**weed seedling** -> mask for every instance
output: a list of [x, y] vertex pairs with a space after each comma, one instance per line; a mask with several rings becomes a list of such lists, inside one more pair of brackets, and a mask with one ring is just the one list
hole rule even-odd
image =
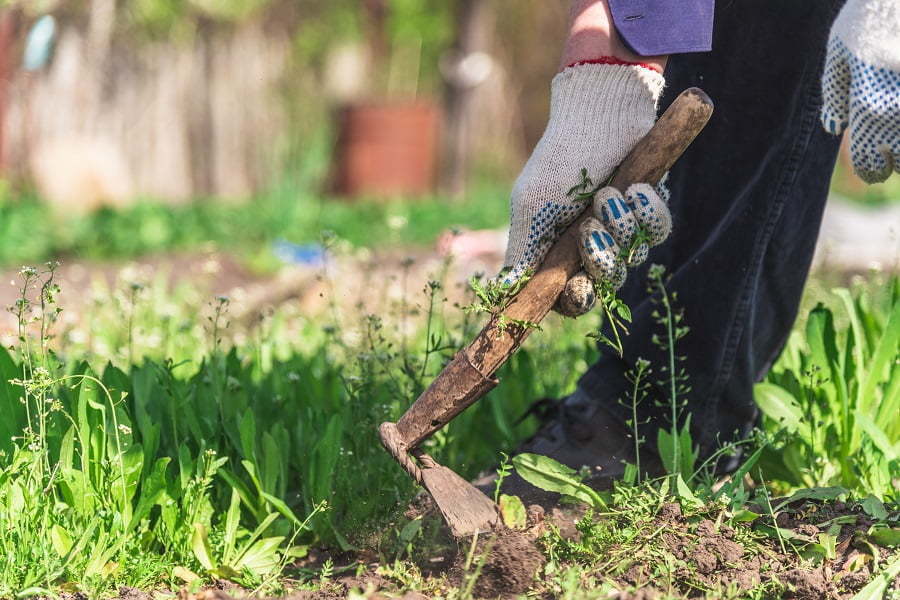
[[630, 426], [634, 444], [635, 461], [633, 482], [637, 484], [641, 483], [641, 471], [640, 448], [644, 440], [639, 431], [639, 427], [647, 421], [641, 422], [638, 415], [638, 406], [648, 395], [650, 384], [646, 379], [652, 372], [649, 361], [638, 357], [633, 369], [629, 370], [625, 376], [632, 385], [629, 401], [631, 416], [626, 425]]
[[660, 369], [666, 378], [659, 381], [658, 385], [667, 391], [667, 403], [670, 413], [670, 430], [659, 429], [657, 448], [668, 473], [673, 476], [690, 477], [693, 473], [697, 455], [693, 448], [690, 432], [690, 418], [686, 419], [683, 427], [679, 428], [680, 417], [684, 406], [683, 398], [690, 390], [687, 373], [682, 369], [677, 369], [676, 342], [689, 333], [689, 328], [683, 324], [684, 316], [682, 310], [676, 309], [674, 305], [677, 300], [677, 294], [668, 292], [664, 280], [665, 268], [660, 265], [651, 265], [648, 275], [649, 281], [648, 291], [663, 311], [656, 310], [651, 314], [663, 328], [664, 337], [654, 334], [651, 341], [666, 353], [667, 363]]
[[483, 274], [474, 275], [470, 280], [470, 287], [476, 298], [476, 301], [462, 308], [466, 313], [486, 313], [497, 318], [498, 335], [504, 333], [511, 327], [517, 327], [521, 329], [541, 329], [539, 324], [526, 320], [508, 317], [503, 312], [510, 304], [514, 298], [524, 287], [533, 275], [532, 271], [527, 271], [517, 280], [513, 282], [504, 282], [504, 277], [508, 270], [504, 270], [494, 279], [483, 281]]

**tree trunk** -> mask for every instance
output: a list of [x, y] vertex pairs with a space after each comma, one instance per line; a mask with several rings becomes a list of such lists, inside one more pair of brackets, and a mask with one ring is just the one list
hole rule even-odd
[[443, 155], [443, 166], [441, 171], [440, 186], [443, 192], [455, 198], [461, 197], [466, 191], [469, 167], [471, 110], [474, 89], [480, 82], [473, 81], [463, 67], [464, 61], [474, 53], [487, 50], [487, 29], [488, 3], [483, 0], [460, 0], [457, 5], [456, 26], [456, 38], [443, 66], [445, 81], [445, 117]]
[[0, 173], [4, 172], [6, 167], [4, 140], [5, 134], [5, 121], [9, 82], [13, 77], [15, 61], [13, 57], [13, 49], [15, 41], [17, 19], [16, 14], [16, 9], [0, 9]]

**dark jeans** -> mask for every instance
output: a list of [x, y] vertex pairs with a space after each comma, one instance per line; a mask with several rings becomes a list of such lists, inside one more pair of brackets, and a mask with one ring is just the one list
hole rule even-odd
[[[631, 410], [618, 402], [628, 394], [624, 374], [639, 356], [652, 361], [656, 380], [667, 356], [650, 341], [653, 333], [661, 331], [650, 314], [657, 308], [646, 294], [648, 264], [664, 264], [671, 277], [666, 289], [676, 294], [690, 332], [675, 346], [692, 388], [685, 396], [695, 438], [705, 455], [722, 442], [746, 435], [758, 418], [751, 388], [764, 376], [778, 356], [792, 327], [813, 255], [839, 142], [819, 126], [820, 83], [828, 32], [842, 0], [721, 0], [717, 2], [713, 52], [672, 56], [668, 64], [666, 91], [660, 105], [663, 109], [685, 88], [698, 85], [708, 93], [717, 107], [710, 123], [673, 169], [669, 181], [674, 228], [671, 239], [653, 250], [645, 266], [631, 272], [620, 295], [633, 309], [633, 323], [622, 360], [608, 352], [581, 378], [580, 387], [623, 421]], [[645, 433], [655, 443], [655, 426], [669, 424], [668, 410], [647, 399], [639, 411], [652, 420]]]

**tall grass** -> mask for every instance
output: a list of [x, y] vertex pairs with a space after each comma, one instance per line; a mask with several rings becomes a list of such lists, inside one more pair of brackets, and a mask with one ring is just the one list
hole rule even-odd
[[[414, 485], [380, 447], [375, 430], [381, 421], [398, 417], [472, 330], [472, 323], [447, 324], [440, 282], [428, 286], [424, 331], [406, 340], [371, 314], [352, 324], [296, 327], [275, 317], [268, 320], [262, 333], [229, 348], [226, 299], [215, 299], [210, 310], [175, 332], [202, 349], [203, 360], [175, 362], [144, 346], [146, 335], [162, 318], [153, 303], [139, 302], [131, 285], [92, 321], [109, 325], [108, 339], [122, 347], [108, 353], [118, 365], [53, 344], [55, 290], [52, 268], [43, 273], [23, 269], [22, 297], [14, 308], [20, 324], [19, 343], [0, 354], [0, 598], [25, 590], [46, 595], [63, 584], [92, 596], [103, 595], [122, 583], [147, 587], [162, 584], [176, 586], [210, 577], [226, 577], [248, 586], [275, 589], [274, 573], [313, 544], [343, 549], [380, 543], [376, 532], [390, 527], [415, 492]], [[509, 447], [529, 431], [529, 424], [514, 422], [536, 393], [563, 395], [595, 352], [589, 340], [563, 336], [564, 344], [536, 346], [519, 354], [501, 374], [508, 384], [431, 441], [430, 451], [470, 476], [492, 463], [499, 448]], [[554, 374], [538, 368], [535, 357], [551, 352], [571, 366]], [[299, 330], [306, 336], [285, 342]], [[154, 289], [142, 289], [139, 294], [156, 295]]]
[[[375, 431], [380, 421], [397, 418], [479, 325], [445, 303], [443, 274], [427, 285], [424, 298], [407, 299], [391, 314], [314, 321], [283, 308], [249, 331], [228, 324], [228, 299], [214, 299], [204, 313], [190, 306], [173, 309], [159, 288], [125, 286], [116, 300], [95, 306], [88, 327], [110, 347], [70, 342], [75, 333], [55, 339], [57, 289], [50, 270], [22, 269], [22, 296], [13, 308], [20, 327], [17, 343], [0, 355], [0, 598], [23, 591], [44, 595], [61, 589], [103, 596], [122, 584], [176, 586], [215, 577], [232, 579], [250, 587], [277, 591], [277, 574], [311, 545], [342, 549], [383, 544], [380, 532], [399, 529], [398, 517], [416, 489], [380, 446]], [[772, 442], [760, 464], [765, 474], [790, 486], [840, 483], [860, 494], [892, 495], [891, 480], [898, 477], [897, 344], [900, 295], [895, 279], [877, 299], [861, 290], [836, 292], [832, 297], [850, 316], [837, 321], [826, 307], [816, 308], [759, 392]], [[430, 453], [468, 477], [494, 464], [501, 450], [510, 450], [535, 427], [533, 420], [517, 421], [534, 399], [566, 395], [597, 353], [585, 322], [552, 320], [501, 371], [502, 386], [428, 441]], [[421, 325], [412, 335], [396, 324], [419, 318]]]
[[820, 303], [808, 314], [804, 328], [793, 332], [781, 357], [765, 381], [756, 387], [757, 401], [767, 420], [767, 429], [776, 432], [774, 443], [766, 452], [762, 462], [766, 476], [792, 485], [817, 486], [838, 485], [886, 497], [900, 498], [900, 279], [878, 276], [868, 285], [859, 285], [853, 291], [843, 288], [834, 290], [831, 299], [834, 309]]

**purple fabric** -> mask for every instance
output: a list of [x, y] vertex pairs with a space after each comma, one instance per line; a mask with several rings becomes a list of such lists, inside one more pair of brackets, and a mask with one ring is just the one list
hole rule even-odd
[[697, 52], [705, 52], [711, 50], [714, 4], [715, 0], [608, 0], [616, 28], [622, 38], [637, 54], [645, 56]]

